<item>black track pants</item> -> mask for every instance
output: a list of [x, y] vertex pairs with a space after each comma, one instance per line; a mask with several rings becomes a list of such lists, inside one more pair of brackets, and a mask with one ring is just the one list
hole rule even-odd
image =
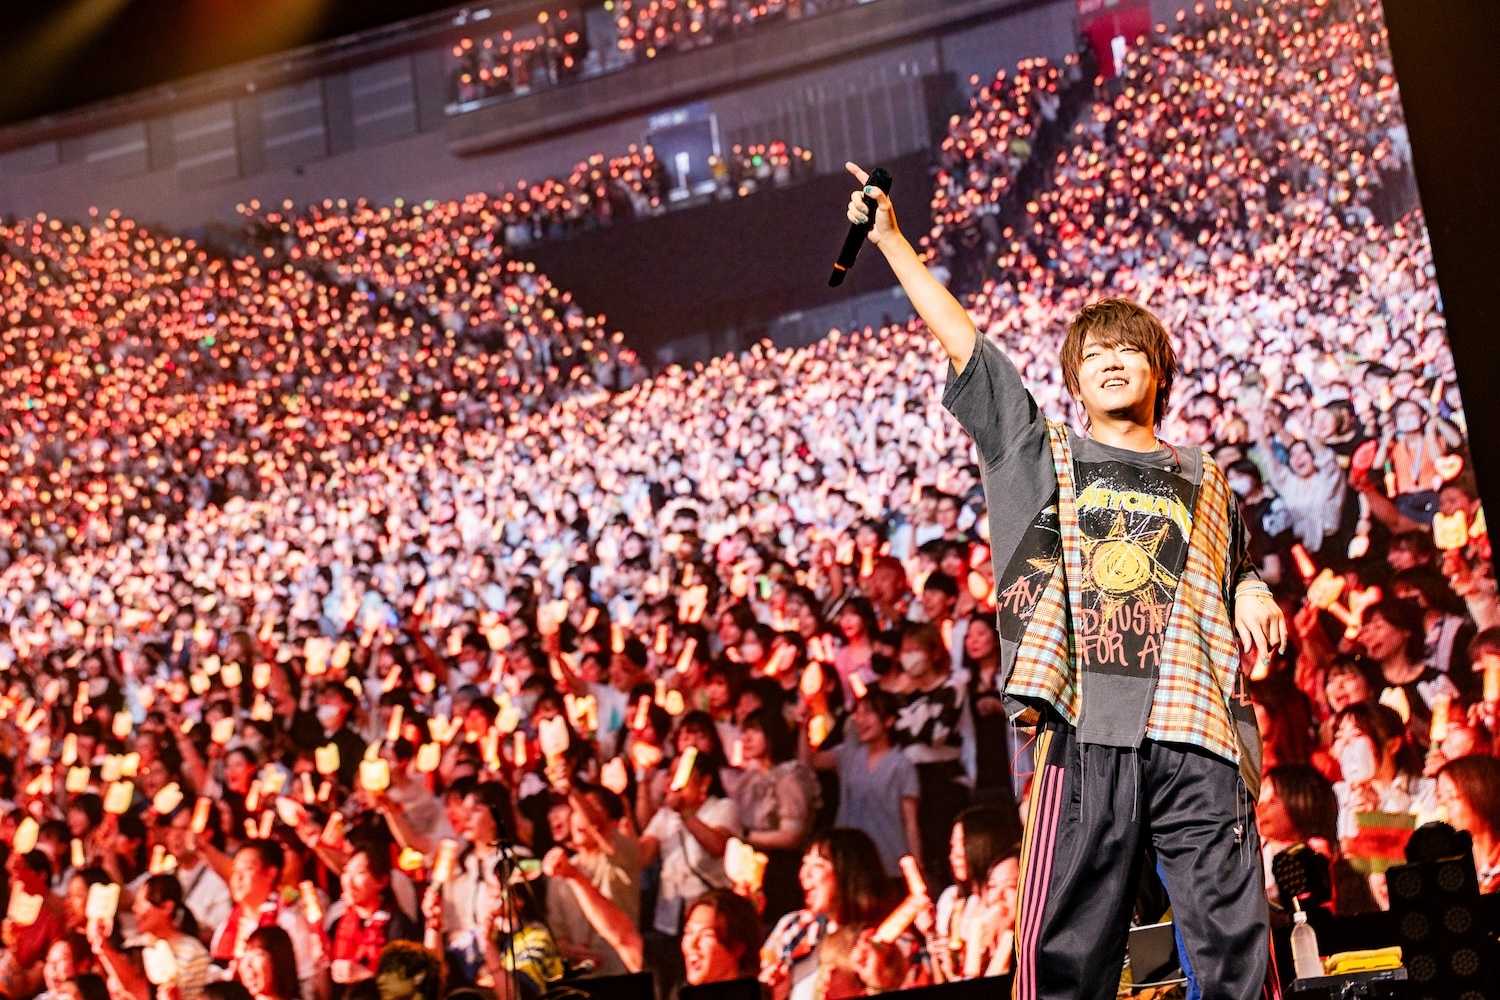
[[1112, 1000], [1116, 995], [1145, 845], [1154, 846], [1193, 975], [1206, 1000], [1252, 1000], [1261, 996], [1269, 954], [1268, 913], [1252, 802], [1235, 765], [1187, 747], [1146, 741], [1138, 751], [1078, 743], [1072, 727], [1052, 722], [1039, 733], [1036, 758], [1040, 765], [1033, 783], [1022, 853], [1022, 877], [1018, 892], [1016, 1000]]

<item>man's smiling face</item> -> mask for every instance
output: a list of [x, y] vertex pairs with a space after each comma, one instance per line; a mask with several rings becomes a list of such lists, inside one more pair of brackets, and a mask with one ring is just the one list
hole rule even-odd
[[1123, 340], [1112, 343], [1102, 343], [1096, 334], [1090, 333], [1084, 342], [1078, 372], [1079, 398], [1091, 418], [1106, 415], [1117, 417], [1133, 416], [1138, 420], [1151, 424], [1158, 382], [1146, 353]]

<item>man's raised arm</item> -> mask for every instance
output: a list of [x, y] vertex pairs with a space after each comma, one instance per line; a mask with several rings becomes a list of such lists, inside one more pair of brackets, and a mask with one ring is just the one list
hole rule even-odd
[[[898, 228], [889, 196], [876, 188], [868, 186], [852, 194], [847, 216], [851, 223], [862, 224], [868, 221], [868, 212], [861, 194], [869, 195], [877, 204], [874, 223], [868, 234], [869, 241], [880, 248], [913, 306], [943, 347], [957, 372], [962, 372], [973, 355], [977, 341], [977, 333], [972, 321], [961, 304], [932, 274]], [[846, 166], [862, 185], [867, 185], [868, 173], [850, 161]]]

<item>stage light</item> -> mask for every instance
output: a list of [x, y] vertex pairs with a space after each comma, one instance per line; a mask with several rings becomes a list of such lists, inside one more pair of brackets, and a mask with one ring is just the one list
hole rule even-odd
[[1332, 901], [1332, 884], [1328, 860], [1304, 844], [1297, 844], [1275, 856], [1272, 863], [1272, 871], [1283, 907], [1290, 911], [1294, 897], [1300, 901], [1303, 910], [1310, 910]]
[[1498, 998], [1493, 944], [1484, 933], [1479, 912], [1479, 892], [1470, 839], [1443, 824], [1432, 824], [1417, 830], [1408, 846], [1408, 864], [1390, 868], [1386, 873], [1387, 889], [1409, 979], [1408, 995], [1414, 1000], [1494, 1000]]

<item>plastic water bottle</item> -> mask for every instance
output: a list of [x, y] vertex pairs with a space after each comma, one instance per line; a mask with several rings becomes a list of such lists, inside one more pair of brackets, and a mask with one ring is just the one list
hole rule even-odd
[[1320, 956], [1315, 932], [1307, 921], [1307, 914], [1293, 898], [1296, 909], [1294, 916], [1294, 927], [1290, 937], [1294, 962], [1295, 975], [1298, 980], [1323, 977], [1324, 971]]

